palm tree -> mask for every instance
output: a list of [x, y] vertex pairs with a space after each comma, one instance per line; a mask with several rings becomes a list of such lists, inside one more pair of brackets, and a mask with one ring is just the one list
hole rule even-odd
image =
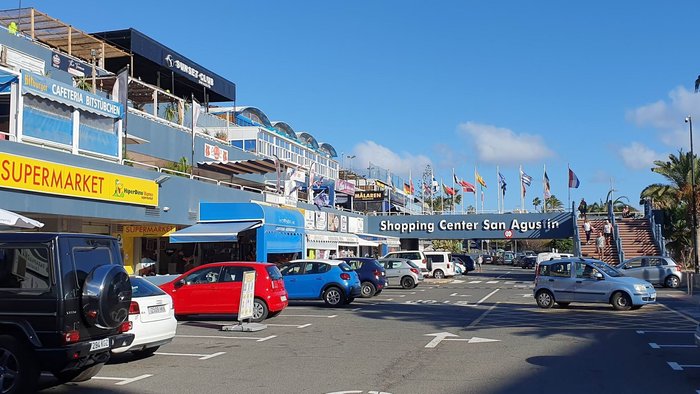
[[532, 205], [534, 206], [535, 210], [536, 211], [537, 211], [537, 207], [542, 204], [542, 202], [539, 197], [535, 197], [532, 201]]
[[545, 201], [545, 209], [548, 211], [562, 211], [563, 209], [563, 204], [555, 195], [551, 195], [551, 197], [547, 198]]
[[663, 210], [668, 219], [664, 226], [665, 234], [669, 240], [668, 247], [674, 253], [674, 257], [680, 260], [691, 255], [692, 247], [692, 232], [688, 231], [692, 226], [692, 213], [694, 208], [697, 212], [698, 206], [692, 207], [692, 165], [695, 164], [695, 178], [698, 179], [700, 167], [697, 157], [691, 157], [690, 153], [685, 153], [680, 149], [677, 156], [670, 153], [668, 161], [655, 160], [652, 171], [661, 175], [669, 182], [668, 184], [656, 183], [648, 186], [639, 194], [642, 199], [651, 199], [653, 206]]

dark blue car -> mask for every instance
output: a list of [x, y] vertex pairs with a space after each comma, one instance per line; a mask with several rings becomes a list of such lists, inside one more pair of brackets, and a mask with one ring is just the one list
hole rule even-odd
[[380, 293], [387, 284], [386, 273], [385, 269], [375, 258], [353, 257], [343, 257], [337, 259], [344, 261], [358, 274], [361, 284], [361, 297], [366, 298], [372, 297]]

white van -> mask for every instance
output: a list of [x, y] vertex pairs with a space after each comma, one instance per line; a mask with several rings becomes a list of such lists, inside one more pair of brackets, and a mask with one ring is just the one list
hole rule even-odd
[[559, 259], [564, 258], [568, 258], [573, 257], [573, 254], [568, 253], [550, 252], [542, 252], [537, 255], [536, 265], [539, 265], [541, 262], [546, 261]]
[[429, 275], [437, 279], [441, 279], [450, 276], [455, 276], [455, 267], [452, 261], [451, 253], [447, 252], [424, 252], [427, 259], [427, 267], [429, 271]]
[[422, 273], [428, 274], [427, 263], [427, 259], [423, 251], [413, 250], [403, 251], [390, 252], [381, 258], [404, 259], [410, 260], [414, 263], [420, 268]]

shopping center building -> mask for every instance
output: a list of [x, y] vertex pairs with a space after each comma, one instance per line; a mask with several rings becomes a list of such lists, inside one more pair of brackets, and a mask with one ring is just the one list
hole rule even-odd
[[399, 247], [398, 238], [368, 234], [365, 215], [335, 208], [337, 199], [353, 197], [355, 187], [339, 178], [340, 165], [335, 148], [328, 142], [320, 142], [308, 132], [297, 132], [284, 121], [271, 122], [261, 109], [236, 105], [236, 84], [135, 29], [90, 34], [31, 8], [0, 11], [0, 207], [28, 215], [46, 224], [41, 230], [111, 234], [121, 239], [125, 263], [138, 271], [142, 262], [155, 261], [158, 273], [181, 273], [188, 265], [223, 259], [273, 261], [305, 256], [322, 258], [340, 254], [377, 255]]

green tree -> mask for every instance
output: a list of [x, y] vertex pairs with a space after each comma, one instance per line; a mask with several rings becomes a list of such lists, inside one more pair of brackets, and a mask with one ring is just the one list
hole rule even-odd
[[462, 251], [462, 240], [432, 240], [432, 245], [434, 250], [447, 251], [453, 253], [457, 253]]
[[559, 211], [563, 210], [563, 204], [555, 195], [551, 195], [551, 197], [547, 198], [545, 201], [545, 207], [546, 211], [550, 212], [551, 211]]
[[539, 197], [535, 197], [532, 201], [532, 205], [534, 206], [535, 210], [536, 212], [538, 207], [538, 206], [542, 204], [542, 202]]
[[182, 173], [189, 173], [191, 168], [186, 157], [181, 157], [181, 158], [178, 162], [172, 163], [166, 167], [171, 170], [178, 171], [179, 173], [173, 174], [178, 176], [189, 177], [189, 175], [183, 174], [179, 174]]

